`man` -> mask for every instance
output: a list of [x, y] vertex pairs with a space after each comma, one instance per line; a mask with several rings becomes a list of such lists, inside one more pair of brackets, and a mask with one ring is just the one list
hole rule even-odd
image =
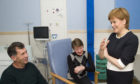
[[13, 61], [13, 63], [3, 72], [0, 82], [0, 84], [48, 84], [41, 74], [39, 70], [35, 67], [35, 65], [29, 62], [28, 61], [28, 56], [27, 51], [23, 43], [19, 42], [15, 42], [13, 43], [8, 47], [7, 52], [10, 57]]

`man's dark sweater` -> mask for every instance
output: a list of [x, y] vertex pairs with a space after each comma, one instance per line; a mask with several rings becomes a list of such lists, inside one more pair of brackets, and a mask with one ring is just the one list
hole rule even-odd
[[14, 67], [12, 66], [14, 65], [10, 65], [3, 73], [0, 81], [0, 84], [48, 84], [41, 74], [39, 70], [35, 67], [35, 65], [29, 62], [29, 63], [26, 64], [25, 68], [21, 69], [18, 69]]

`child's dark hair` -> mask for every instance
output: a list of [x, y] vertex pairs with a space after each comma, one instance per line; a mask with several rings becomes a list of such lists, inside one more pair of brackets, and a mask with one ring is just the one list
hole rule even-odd
[[82, 40], [78, 39], [80, 38], [75, 38], [72, 42], [72, 46], [73, 50], [75, 46], [76, 47], [84, 46]]

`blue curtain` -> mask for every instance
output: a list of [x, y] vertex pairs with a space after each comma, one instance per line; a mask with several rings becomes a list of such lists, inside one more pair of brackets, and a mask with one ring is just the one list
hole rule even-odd
[[[94, 59], [94, 0], [87, 0], [87, 48], [88, 52], [91, 54], [93, 61]], [[91, 80], [95, 79], [94, 78], [94, 77], [93, 73], [90, 73], [88, 74]]]

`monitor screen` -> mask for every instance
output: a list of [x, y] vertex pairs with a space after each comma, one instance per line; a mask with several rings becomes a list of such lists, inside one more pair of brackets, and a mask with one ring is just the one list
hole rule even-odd
[[37, 26], [39, 27], [34, 27], [33, 31], [34, 35], [34, 38], [37, 40], [44, 40], [49, 39], [49, 28], [46, 26]]

